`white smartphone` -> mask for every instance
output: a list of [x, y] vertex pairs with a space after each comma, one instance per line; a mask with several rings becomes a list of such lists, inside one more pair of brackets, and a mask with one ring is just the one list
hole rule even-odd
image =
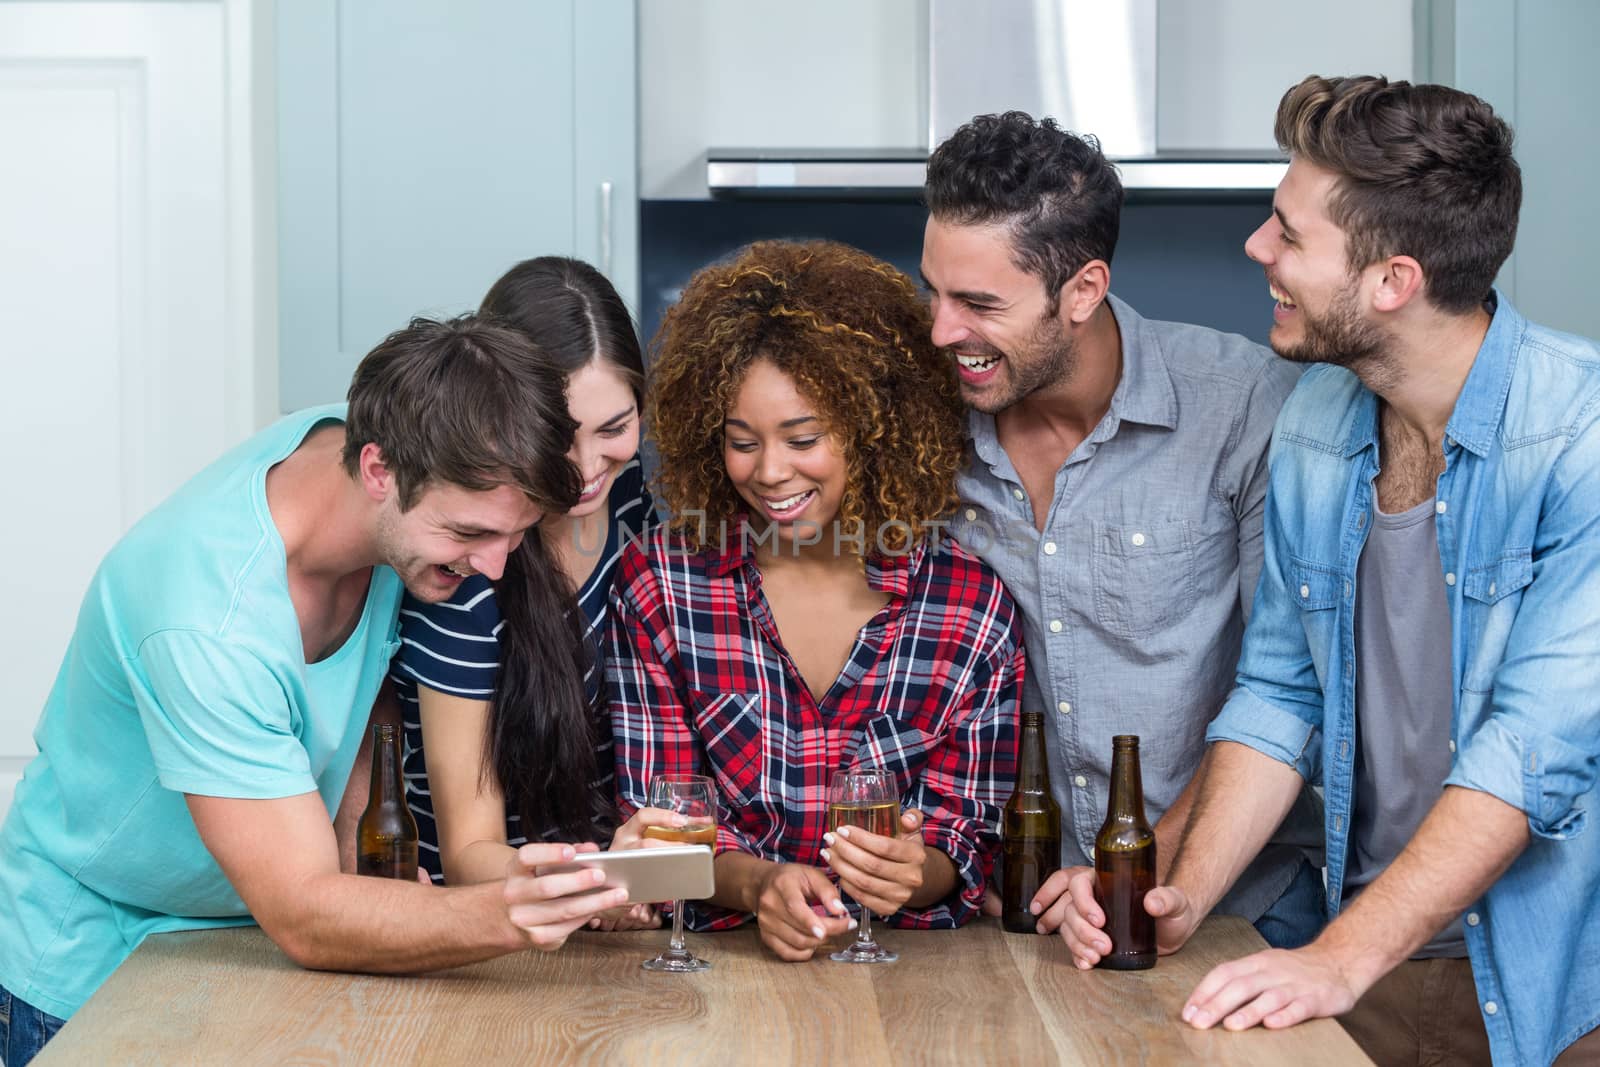
[[600, 869], [606, 873], [606, 882], [596, 890], [623, 888], [628, 890], [628, 904], [703, 899], [710, 897], [714, 891], [713, 853], [706, 845], [670, 845], [666, 846], [579, 854], [571, 863], [544, 868], [549, 873], [563, 873], [585, 868]]

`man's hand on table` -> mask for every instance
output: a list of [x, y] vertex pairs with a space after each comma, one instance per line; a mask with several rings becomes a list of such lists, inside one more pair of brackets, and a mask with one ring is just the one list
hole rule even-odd
[[546, 873], [549, 867], [570, 862], [578, 853], [597, 851], [596, 846], [533, 843], [522, 846], [509, 863], [504, 895], [509, 921], [522, 930], [530, 947], [551, 951], [560, 947], [573, 931], [607, 910], [623, 907], [627, 902], [627, 891], [623, 889], [599, 890], [605, 879], [604, 871], [588, 869], [556, 874]]
[[[821, 945], [856, 926], [827, 874], [818, 868], [796, 863], [775, 864], [763, 876], [757, 896], [756, 917], [762, 941], [782, 959], [793, 962], [809, 960]], [[819, 914], [813, 905], [820, 905], [826, 914]]]
[[894, 837], [876, 835], [856, 826], [846, 826], [823, 836], [828, 845], [820, 854], [838, 876], [840, 886], [856, 901], [882, 917], [897, 913], [922, 885], [927, 854], [922, 834], [923, 812], [913, 809], [901, 814], [899, 833]]
[[[1105, 914], [1095, 897], [1096, 875], [1094, 868], [1079, 866], [1058, 870], [1047, 879], [1033, 899], [1030, 909], [1038, 918], [1038, 928], [1041, 933], [1059, 932], [1078, 969], [1089, 970], [1111, 949], [1110, 937], [1104, 933]], [[1156, 918], [1157, 947], [1160, 954], [1169, 954], [1181, 948], [1199, 924], [1183, 890], [1170, 886], [1162, 886], [1150, 891], [1145, 898], [1146, 911]]]
[[1220, 1022], [1226, 1030], [1244, 1030], [1259, 1024], [1271, 1029], [1286, 1028], [1311, 1018], [1335, 1016], [1351, 1010], [1365, 989], [1357, 987], [1335, 952], [1315, 943], [1296, 950], [1268, 949], [1216, 967], [1194, 988], [1180, 1016], [1195, 1028], [1206, 1029]]

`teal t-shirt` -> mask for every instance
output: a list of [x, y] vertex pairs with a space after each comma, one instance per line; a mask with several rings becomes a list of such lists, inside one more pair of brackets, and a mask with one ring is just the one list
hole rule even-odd
[[332, 405], [287, 416], [202, 471], [131, 529], [108, 554], [89, 585], [66, 656], [34, 734], [40, 752], [23, 773], [0, 838], [0, 985], [49, 1014], [68, 1018], [149, 933], [250, 923], [248, 911], [206, 849], [191, 820], [183, 794], [264, 799], [319, 792], [331, 815], [337, 809], [381, 681], [394, 651], [401, 582], [389, 567], [375, 567], [361, 621], [343, 646], [328, 658], [308, 666], [287, 582], [285, 549], [266, 505], [267, 469], [288, 456], [318, 423], [343, 420], [344, 405]]

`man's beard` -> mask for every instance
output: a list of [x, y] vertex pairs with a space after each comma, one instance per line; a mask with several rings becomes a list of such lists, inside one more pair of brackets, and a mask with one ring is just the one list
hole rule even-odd
[[971, 407], [986, 414], [995, 414], [1014, 405], [1038, 390], [1066, 382], [1075, 374], [1077, 367], [1076, 341], [1066, 335], [1057, 319], [1053, 316], [1042, 318], [1024, 348], [1013, 354], [1006, 354], [988, 344], [977, 350], [963, 349], [964, 354], [1004, 356], [1005, 379], [996, 383], [995, 390], [975, 397], [966, 395], [968, 387], [962, 386], [964, 397]]
[[1296, 345], [1272, 345], [1279, 356], [1291, 362], [1306, 363], [1325, 363], [1361, 372], [1382, 371], [1390, 364], [1385, 352], [1386, 337], [1378, 326], [1365, 320], [1360, 312], [1358, 287], [1353, 280], [1336, 293], [1327, 311], [1319, 316], [1313, 316], [1303, 304], [1300, 308], [1303, 337]]

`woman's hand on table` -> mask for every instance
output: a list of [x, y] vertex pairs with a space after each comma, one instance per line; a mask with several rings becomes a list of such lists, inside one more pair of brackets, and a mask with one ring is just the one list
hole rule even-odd
[[[783, 960], [796, 962], [809, 960], [820, 946], [856, 926], [828, 875], [818, 868], [796, 863], [775, 864], [764, 874], [758, 890], [755, 913], [763, 942]], [[826, 914], [818, 914], [813, 905], [821, 905]]]
[[822, 849], [822, 856], [838, 876], [840, 887], [859, 903], [885, 918], [900, 910], [923, 884], [927, 850], [922, 836], [923, 812], [912, 809], [901, 814], [899, 832], [895, 838], [873, 834], [855, 826], [841, 827], [823, 838], [829, 847]]

